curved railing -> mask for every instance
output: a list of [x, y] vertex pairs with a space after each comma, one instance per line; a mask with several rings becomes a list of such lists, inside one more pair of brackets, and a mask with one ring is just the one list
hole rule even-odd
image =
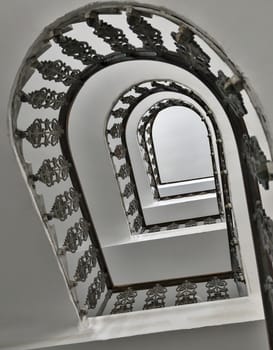
[[[272, 222], [266, 215], [261, 206], [261, 200], [257, 180], [268, 188], [268, 183], [272, 178], [272, 163], [262, 156], [254, 138], [249, 138], [247, 124], [243, 117], [247, 114], [247, 107], [241, 92], [249, 93], [250, 89], [240, 73], [220, 49], [210, 39], [194, 26], [171, 12], [151, 6], [128, 3], [101, 3], [87, 6], [71, 13], [56, 21], [45, 29], [29, 50], [17, 75], [12, 94], [10, 106], [10, 124], [13, 144], [31, 193], [36, 203], [45, 226], [50, 235], [76, 305], [81, 315], [102, 315], [112, 301], [111, 313], [132, 311], [139, 290], [146, 291], [145, 298], [139, 301], [140, 309], [164, 307], [167, 288], [176, 287], [176, 294], [172, 293], [172, 305], [195, 303], [202, 300], [215, 300], [246, 294], [240, 261], [238, 243], [232, 209], [232, 200], [229, 193], [227, 167], [225, 163], [223, 144], [225, 135], [217, 134], [217, 144], [221, 173], [221, 179], [232, 260], [233, 270], [216, 276], [196, 276], [174, 280], [149, 282], [144, 284], [116, 287], [113, 283], [99, 243], [98, 235], [92, 221], [92, 213], [89, 212], [69, 147], [68, 132], [68, 118], [71, 107], [83, 84], [96, 73], [115, 64], [122, 62], [145, 59], [151, 61], [163, 62], [185, 69], [199, 79], [215, 96], [225, 111], [233, 130], [240, 158], [255, 246], [264, 301], [266, 317], [272, 325], [273, 316], [272, 279], [273, 275], [271, 254], [272, 234]], [[67, 35], [68, 30], [73, 34], [73, 26], [79, 23], [93, 29], [93, 34], [109, 45], [110, 52], [106, 54], [99, 53], [88, 43]], [[140, 46], [134, 45], [121, 29], [100, 18], [105, 15], [126, 16], [128, 30], [139, 38]], [[203, 40], [233, 73], [229, 76], [220, 71], [216, 76], [210, 68], [211, 58], [198, 43]], [[161, 31], [151, 23], [154, 16], [167, 20], [177, 28], [177, 32], [167, 33], [176, 50], [172, 50], [165, 44]], [[163, 87], [157, 84], [153, 88], [158, 91], [174, 91], [178, 88], [172, 83]], [[206, 282], [207, 298], [197, 298], [197, 288]], [[27, 86], [35, 77], [44, 84], [29, 92]], [[231, 295], [224, 279], [241, 286]], [[128, 110], [115, 110], [117, 117], [123, 117], [124, 113], [130, 113], [130, 100]], [[54, 60], [40, 59], [45, 53], [54, 52]], [[69, 65], [64, 58], [68, 58], [81, 64]], [[67, 268], [69, 260], [74, 261], [73, 272]], [[143, 98], [151, 91], [140, 90]], [[199, 99], [198, 103], [206, 110], [204, 103]], [[58, 55], [52, 48], [59, 47]], [[122, 168], [123, 174], [127, 175], [127, 169]], [[36, 151], [30, 151], [29, 145]], [[217, 124], [212, 125], [217, 131]], [[46, 111], [41, 114], [41, 109]]]
[[[131, 111], [141, 102], [147, 97], [160, 92], [175, 92], [181, 94], [181, 99], [185, 96], [190, 97], [200, 105], [209, 118], [213, 118], [213, 113], [203, 100], [190, 89], [172, 81], [167, 82], [159, 81], [153, 81], [136, 85], [124, 92], [122, 96], [118, 99], [113, 108], [107, 122], [106, 135], [116, 175], [120, 188], [131, 231], [136, 233], [151, 232], [155, 231], [153, 227], [146, 227], [138, 197], [137, 187], [134, 178], [125, 136], [126, 125]], [[174, 228], [191, 226], [199, 223], [216, 222], [223, 213], [223, 209], [221, 196], [221, 192], [214, 155], [212, 154], [212, 161], [217, 192], [217, 198], [220, 215], [213, 217], [204, 217], [199, 219], [191, 219], [173, 223], [160, 223], [157, 228], [163, 230]], [[150, 158], [149, 152], [145, 149], [143, 159], [147, 165], [147, 173], [150, 180], [150, 184], [155, 198], [159, 200], [157, 185], [157, 181]], [[148, 122], [155, 118], [161, 109], [170, 105], [177, 105], [178, 103], [167, 102], [167, 106], [163, 103], [159, 107], [151, 106], [151, 113], [149, 109], [146, 114], [141, 118]], [[204, 118], [194, 106], [182, 100], [180, 103], [186, 105], [195, 110], [203, 121]], [[213, 148], [210, 131], [206, 124], [211, 151], [213, 153]], [[145, 128], [140, 124], [138, 131], [139, 137], [144, 137], [140, 132], [141, 127], [145, 133]], [[217, 140], [221, 138], [218, 127], [215, 132]], [[132, 199], [130, 203], [125, 203], [125, 198]], [[129, 210], [131, 204], [135, 204], [133, 210]], [[140, 145], [144, 150], [146, 146], [142, 146], [142, 140], [140, 140]], [[127, 179], [126, 185], [123, 184], [125, 179]], [[213, 127], [217, 126], [214, 120]], [[226, 182], [226, 188], [228, 192], [228, 187]], [[124, 103], [124, 107], [119, 107]], [[226, 169], [221, 168], [221, 172]], [[221, 155], [223, 158], [223, 149]], [[134, 91], [135, 95], [131, 95]], [[130, 219], [133, 215], [134, 219]], [[112, 140], [116, 141], [113, 144]]]

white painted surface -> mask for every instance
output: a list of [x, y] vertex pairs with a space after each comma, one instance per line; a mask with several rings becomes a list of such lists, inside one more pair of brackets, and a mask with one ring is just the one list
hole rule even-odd
[[[237, 328], [246, 322], [251, 326], [251, 321], [255, 321], [261, 316], [256, 308], [259, 303], [257, 297], [252, 297], [213, 302], [213, 307], [208, 303], [193, 304], [184, 306], [150, 310], [111, 316], [104, 316], [97, 318], [89, 319], [78, 334], [73, 334], [69, 337], [55, 341], [55, 343], [49, 340], [46, 344], [40, 344], [40, 347], [44, 346], [68, 344], [74, 344], [99, 340], [105, 340], [114, 339], [122, 344], [122, 340], [117, 339], [131, 336], [146, 335], [156, 333], [162, 333], [162, 336], [168, 336], [170, 331], [180, 330], [180, 335], [189, 330], [194, 332], [193, 328], [198, 328], [196, 338], [203, 327], [209, 331], [210, 327], [222, 325], [223, 327], [235, 323]], [[262, 346], [261, 350], [267, 350], [267, 340], [262, 335], [258, 342]], [[158, 345], [155, 340], [151, 346], [157, 349]], [[242, 346], [247, 344], [245, 338]], [[190, 338], [189, 341], [194, 343], [194, 339]], [[175, 346], [181, 347], [180, 343]], [[38, 348], [39, 344], [33, 347]], [[238, 316], [240, 313], [240, 321]], [[96, 342], [92, 345], [96, 346]], [[226, 348], [230, 350], [230, 347]]]
[[[91, 332], [93, 337], [105, 328], [91, 326], [92, 330], [87, 329], [85, 336], [78, 329], [75, 312], [65, 290], [64, 283], [48, 242], [26, 190], [11, 150], [7, 136], [6, 119], [9, 91], [16, 72], [27, 49], [43, 27], [64, 13], [87, 3], [85, 0], [58, 0], [51, 2], [32, 0], [10, 0], [1, 2], [0, 20], [0, 32], [1, 42], [4, 48], [1, 52], [0, 120], [1, 190], [2, 205], [1, 210], [1, 252], [0, 257], [1, 265], [1, 310], [0, 345], [2, 349], [39, 347], [62, 343], [88, 341]], [[167, 5], [164, 0], [149, 0], [150, 3], [167, 6], [189, 18], [214, 37], [225, 49], [228, 54], [238, 65], [249, 79], [258, 94], [267, 115], [268, 129], [272, 134], [273, 126], [272, 112], [273, 68], [273, 52], [270, 44], [273, 27], [272, 18], [273, 3], [269, 1], [263, 0], [258, 3], [252, 0], [221, 2], [214, 0], [203, 2], [199, 0], [170, 0]], [[245, 347], [252, 349], [266, 349], [264, 330], [262, 323], [257, 323], [224, 327], [216, 341], [215, 329], [197, 330], [196, 337], [187, 337], [186, 350], [194, 343], [198, 349], [233, 349]], [[227, 323], [238, 322], [238, 318], [244, 318], [245, 321], [261, 319], [260, 306], [249, 304], [244, 308], [238, 307], [232, 308], [232, 318], [228, 318], [225, 308], [221, 310], [221, 317], [216, 321], [222, 323], [225, 317]], [[168, 345], [166, 334], [150, 336], [147, 341], [138, 343], [133, 337], [127, 342], [112, 341], [110, 347], [129, 346], [144, 347], [148, 344], [149, 348]], [[249, 268], [250, 277], [256, 271], [255, 260], [247, 245], [244, 249], [244, 255], [249, 257], [248, 261], [253, 261]], [[173, 347], [180, 347], [185, 340], [185, 334], [179, 331], [174, 340]], [[272, 201], [268, 200], [268, 211], [272, 213]], [[99, 349], [109, 342], [95, 343]], [[177, 330], [183, 325], [175, 319]], [[234, 337], [234, 333], [229, 331], [232, 327], [238, 337]], [[246, 234], [250, 235], [249, 227], [246, 227]], [[238, 310], [237, 319], [233, 311]], [[253, 32], [253, 22], [257, 23]], [[110, 323], [107, 330], [114, 326]], [[249, 348], [245, 343], [249, 339]], [[242, 343], [236, 343], [238, 338]], [[75, 344], [70, 347], [75, 349]]]
[[206, 225], [202, 228], [196, 227], [177, 230], [169, 235], [169, 232], [162, 233], [152, 238], [152, 235], [142, 241], [141, 235], [127, 243], [104, 248], [104, 253], [107, 258], [108, 265], [111, 270], [111, 275], [115, 277], [115, 284], [119, 285], [176, 278], [203, 275], [231, 271], [229, 248], [226, 228], [224, 224], [216, 224], [214, 225]]
[[115, 350], [126, 349], [137, 350], [141, 349], [160, 350], [172, 349], [191, 350], [195, 350], [206, 349], [215, 350], [219, 349], [224, 350], [236, 349], [261, 350], [268, 350], [268, 346], [263, 322], [254, 322], [206, 328], [195, 330], [179, 331], [167, 333], [138, 336], [107, 341], [98, 341], [94, 343], [89, 342], [80, 344], [75, 344], [50, 348], [50, 350], [89, 350], [93, 347], [97, 350]]
[[217, 203], [217, 198], [215, 193], [210, 193], [208, 194], [196, 195], [188, 197], [177, 198], [161, 201], [154, 201], [151, 205], [143, 206], [143, 213], [145, 221], [148, 225], [158, 224], [164, 222], [172, 222], [174, 221], [191, 219], [209, 216], [217, 215], [219, 211]]
[[158, 185], [158, 190], [161, 197], [172, 196], [183, 194], [198, 192], [202, 191], [213, 190], [215, 189], [215, 184], [214, 177], [210, 177], [202, 179], [185, 181], [176, 183], [171, 183], [162, 185]]

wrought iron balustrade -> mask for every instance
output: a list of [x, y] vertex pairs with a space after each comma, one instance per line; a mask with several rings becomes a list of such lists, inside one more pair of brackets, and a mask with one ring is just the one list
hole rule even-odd
[[[26, 177], [31, 180], [31, 191], [45, 225], [51, 237], [64, 270], [75, 303], [81, 316], [86, 315], [100, 315], [106, 312], [114, 314], [158, 307], [178, 306], [241, 296], [246, 294], [245, 280], [240, 259], [238, 239], [229, 189], [228, 176], [224, 150], [225, 140], [219, 129], [209, 106], [192, 90], [174, 81], [158, 81], [144, 82], [133, 86], [120, 96], [119, 101], [122, 105], [114, 104], [110, 116], [114, 121], [106, 132], [107, 138], [119, 139], [124, 132], [127, 121], [133, 108], [148, 96], [158, 92], [173, 92], [192, 98], [207, 115], [213, 126], [217, 141], [217, 149], [211, 153], [219, 155], [220, 173], [222, 188], [216, 186], [223, 199], [218, 201], [227, 223], [231, 256], [232, 270], [220, 276], [193, 276], [187, 279], [160, 281], [120, 287], [114, 285], [101, 250], [97, 233], [84, 198], [69, 146], [68, 137], [68, 118], [73, 102], [84, 83], [95, 74], [113, 65], [134, 60], [147, 60], [166, 63], [181, 68], [194, 75], [212, 92], [222, 106], [232, 127], [237, 145], [241, 163], [258, 262], [265, 307], [266, 316], [269, 321], [269, 332], [273, 343], [272, 323], [273, 319], [272, 266], [272, 224], [260, 206], [261, 200], [256, 179], [267, 189], [272, 176], [272, 164], [267, 161], [253, 138], [249, 139], [247, 127], [243, 117], [248, 113], [241, 91], [246, 86], [237, 69], [218, 47], [204, 34], [178, 16], [150, 5], [112, 3], [88, 5], [80, 11], [73, 12], [47, 27], [36, 41], [24, 60], [16, 81], [12, 97], [10, 114], [13, 139], [18, 157], [26, 173]], [[115, 174], [118, 181], [126, 181], [123, 188], [124, 198], [130, 198], [124, 210], [130, 220], [131, 232], [142, 233], [145, 226], [146, 232], [170, 230], [192, 225], [208, 224], [218, 221], [218, 217], [201, 218], [194, 221], [164, 223], [146, 227], [133, 178], [133, 171], [129, 161], [126, 145], [123, 138], [111, 151], [113, 162], [119, 161]], [[73, 37], [73, 25], [78, 23], [93, 29], [96, 36], [109, 45], [111, 53], [103, 55], [89, 43]], [[211, 58], [197, 42], [197, 38], [205, 40], [230, 66], [235, 76], [229, 77], [220, 71], [216, 76], [212, 71], [210, 65]], [[126, 15], [129, 33], [135, 33], [143, 45], [139, 47], [130, 42], [130, 37], [121, 29], [101, 19], [100, 14], [105, 10], [117, 16]], [[163, 29], [148, 23], [153, 16], [162, 17], [179, 27], [176, 33], [168, 33], [177, 51], [168, 48], [162, 36]], [[51, 210], [47, 213], [33, 182], [43, 182], [58, 194]], [[37, 152], [44, 150], [38, 171], [32, 174], [23, 146], [28, 141]], [[24, 104], [33, 110], [33, 121], [24, 132], [18, 127], [21, 116], [21, 108]], [[65, 264], [72, 254], [79, 254], [83, 250], [75, 275], [69, 277]], [[33, 69], [44, 80], [44, 84], [27, 93], [26, 84], [32, 79]], [[60, 49], [60, 53], [50, 60], [44, 60], [40, 57], [46, 52], [50, 52], [52, 40]], [[89, 283], [85, 301], [79, 301], [75, 291], [81, 283]], [[73, 223], [63, 228], [62, 232], [54, 231], [51, 219], [58, 219], [64, 224], [70, 217]], [[157, 183], [157, 171], [149, 162], [147, 169], [153, 188]], [[71, 180], [72, 188], [58, 193], [58, 186], [65, 180]], [[65, 61], [67, 57], [84, 65], [84, 70], [76, 69]], [[55, 113], [53, 118], [36, 118], [41, 109]], [[52, 146], [57, 146], [59, 154], [55, 158], [49, 153]], [[235, 294], [229, 290], [229, 285], [240, 285]], [[70, 88], [65, 92], [58, 92], [60, 83]], [[56, 90], [48, 87], [49, 82], [56, 85]], [[64, 231], [65, 235], [60, 244], [55, 243], [61, 238]], [[71, 29], [71, 37], [63, 34]], [[244, 134], [245, 144], [243, 148], [241, 140]], [[201, 289], [207, 293], [199, 296]], [[171, 287], [174, 293], [169, 297]], [[141, 145], [145, 145], [145, 140], [141, 140]], [[85, 251], [90, 245], [92, 250]], [[149, 161], [149, 154], [144, 158]]]
[[128, 287], [124, 286], [121, 291], [112, 291], [110, 298], [107, 295], [107, 305], [101, 315], [113, 314], [128, 313], [135, 311], [148, 310], [161, 308], [196, 304], [208, 301], [213, 302], [219, 300], [229, 299], [234, 297], [235, 284], [232, 273], [227, 273], [220, 276], [197, 276], [190, 280], [185, 279], [179, 280], [165, 281], [150, 283], [145, 290], [145, 284], [132, 285]]
[[256, 178], [258, 182], [262, 185], [264, 189], [269, 190], [269, 181], [273, 180], [273, 162], [268, 160], [267, 159], [259, 144], [257, 139], [255, 136], [249, 137], [247, 135], [243, 135], [244, 143], [244, 156], [246, 159], [248, 167], [252, 176]]
[[[178, 83], [171, 81], [150, 81], [132, 87], [121, 95], [113, 108], [108, 120], [106, 135], [115, 170], [119, 173], [120, 162], [116, 166], [115, 158], [124, 160], [123, 168], [130, 169], [132, 168], [125, 137], [126, 124], [132, 110], [142, 101], [147, 97], [159, 92], [166, 91], [175, 92], [181, 94], [181, 101], [168, 100], [159, 102], [150, 108], [143, 116], [138, 128], [139, 142], [144, 151], [143, 159], [147, 165], [147, 172], [155, 199], [160, 200], [157, 186], [159, 182], [158, 179], [158, 168], [152, 163], [149, 152], [151, 146], [148, 148], [144, 137], [146, 128], [149, 128], [149, 122], [153, 122], [159, 112], [166, 108], [176, 105], [188, 106], [189, 108], [194, 110], [205, 124], [208, 131], [208, 135], [211, 152], [212, 162], [216, 186], [217, 199], [220, 215], [223, 216], [224, 212], [218, 175], [215, 157], [216, 157], [212, 144], [211, 133], [206, 123], [203, 115], [192, 104], [183, 102], [183, 96], [191, 97], [194, 101], [198, 103], [207, 116], [211, 121], [218, 139], [220, 139], [219, 130], [211, 110], [202, 99], [189, 89]], [[131, 228], [132, 233], [141, 233], [153, 231], [153, 228], [147, 228], [134, 225], [134, 219], [130, 217], [130, 211], [127, 210], [129, 224]], [[115, 133], [114, 139], [120, 144], [111, 150], [113, 135], [113, 126], [116, 130], [116, 110], [122, 110], [122, 120], [118, 126], [119, 133]], [[124, 100], [123, 96], [127, 96], [126, 103], [130, 101], [129, 96], [133, 97], [129, 106], [116, 108]], [[126, 177], [131, 181], [127, 184], [131, 188], [135, 181], [132, 172]], [[217, 145], [217, 153], [220, 148], [219, 157], [224, 157], [224, 152], [222, 146]], [[225, 184], [224, 186], [227, 190], [227, 198], [228, 196], [228, 190], [227, 177], [221, 177]], [[123, 191], [122, 186], [122, 178], [117, 175], [117, 179], [119, 183], [121, 192]], [[193, 220], [188, 220], [197, 224], [207, 220], [203, 218], [200, 220]], [[220, 165], [220, 170], [224, 173], [226, 166], [222, 167], [223, 162], [219, 161]], [[139, 202], [137, 191], [134, 191], [134, 200]], [[169, 224], [161, 225], [157, 226], [164, 231]], [[180, 227], [188, 226], [187, 222], [179, 222]], [[138, 207], [140, 209], [138, 215], [143, 217], [141, 210], [141, 206], [139, 203]], [[131, 95], [133, 91], [137, 92], [140, 94], [136, 96]], [[174, 197], [182, 197], [180, 194]], [[224, 201], [228, 202], [225, 196]], [[213, 220], [217, 220], [216, 216]], [[126, 203], [123, 204], [126, 208]], [[135, 228], [139, 229], [136, 232]], [[138, 92], [144, 92], [141, 94]]]
[[[142, 118], [140, 122], [138, 127], [139, 143], [143, 151], [144, 156], [142, 157], [147, 164], [147, 172], [150, 176], [150, 183], [154, 193], [154, 198], [159, 199], [165, 199], [160, 197], [158, 189], [158, 185], [162, 184], [158, 167], [157, 157], [155, 152], [152, 132], [154, 123], [159, 113], [170, 107], [175, 107], [179, 106], [190, 109], [196, 113], [205, 124], [207, 130], [211, 156], [212, 164], [216, 186], [216, 188], [220, 188], [219, 182], [216, 163], [212, 140], [211, 133], [203, 115], [193, 104], [188, 102], [184, 102], [183, 99], [179, 100], [173, 99], [169, 99], [167, 100], [163, 100], [152, 106]], [[219, 211], [222, 212], [222, 206], [221, 197], [219, 191], [217, 191], [217, 196]], [[183, 197], [181, 195], [174, 195], [167, 198], [176, 198]], [[194, 195], [191, 192], [187, 194], [183, 194], [183, 196]], [[206, 193], [211, 192], [209, 191], [205, 191]], [[200, 191], [201, 194], [204, 191]], [[211, 113], [208, 115], [211, 116]], [[199, 193], [195, 193], [196, 195]]]

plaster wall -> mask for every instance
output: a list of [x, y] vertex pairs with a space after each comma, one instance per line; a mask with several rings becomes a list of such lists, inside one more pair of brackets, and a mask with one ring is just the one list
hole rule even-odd
[[264, 324], [261, 320], [260, 322], [245, 323], [241, 324], [198, 329], [199, 330], [192, 330], [164, 333], [166, 334], [156, 334], [127, 338], [89, 343], [75, 344], [48, 348], [48, 350], [90, 350], [94, 349], [99, 350], [117, 350], [126, 349], [137, 350], [141, 349], [158, 350], [174, 349], [187, 350], [210, 350], [214, 349], [229, 350], [231, 349], [236, 350], [244, 349], [251, 350], [268, 350], [268, 345], [265, 338]]

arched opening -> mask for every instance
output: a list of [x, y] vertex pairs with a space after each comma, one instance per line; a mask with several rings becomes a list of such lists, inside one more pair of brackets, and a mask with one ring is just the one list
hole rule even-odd
[[[151, 143], [154, 147], [154, 151], [159, 175], [160, 184], [187, 181], [213, 177], [213, 169], [207, 131], [205, 125], [201, 122], [200, 117], [197, 113], [190, 109], [185, 107], [171, 107], [159, 112], [152, 126]], [[146, 131], [147, 135], [150, 132]]]

